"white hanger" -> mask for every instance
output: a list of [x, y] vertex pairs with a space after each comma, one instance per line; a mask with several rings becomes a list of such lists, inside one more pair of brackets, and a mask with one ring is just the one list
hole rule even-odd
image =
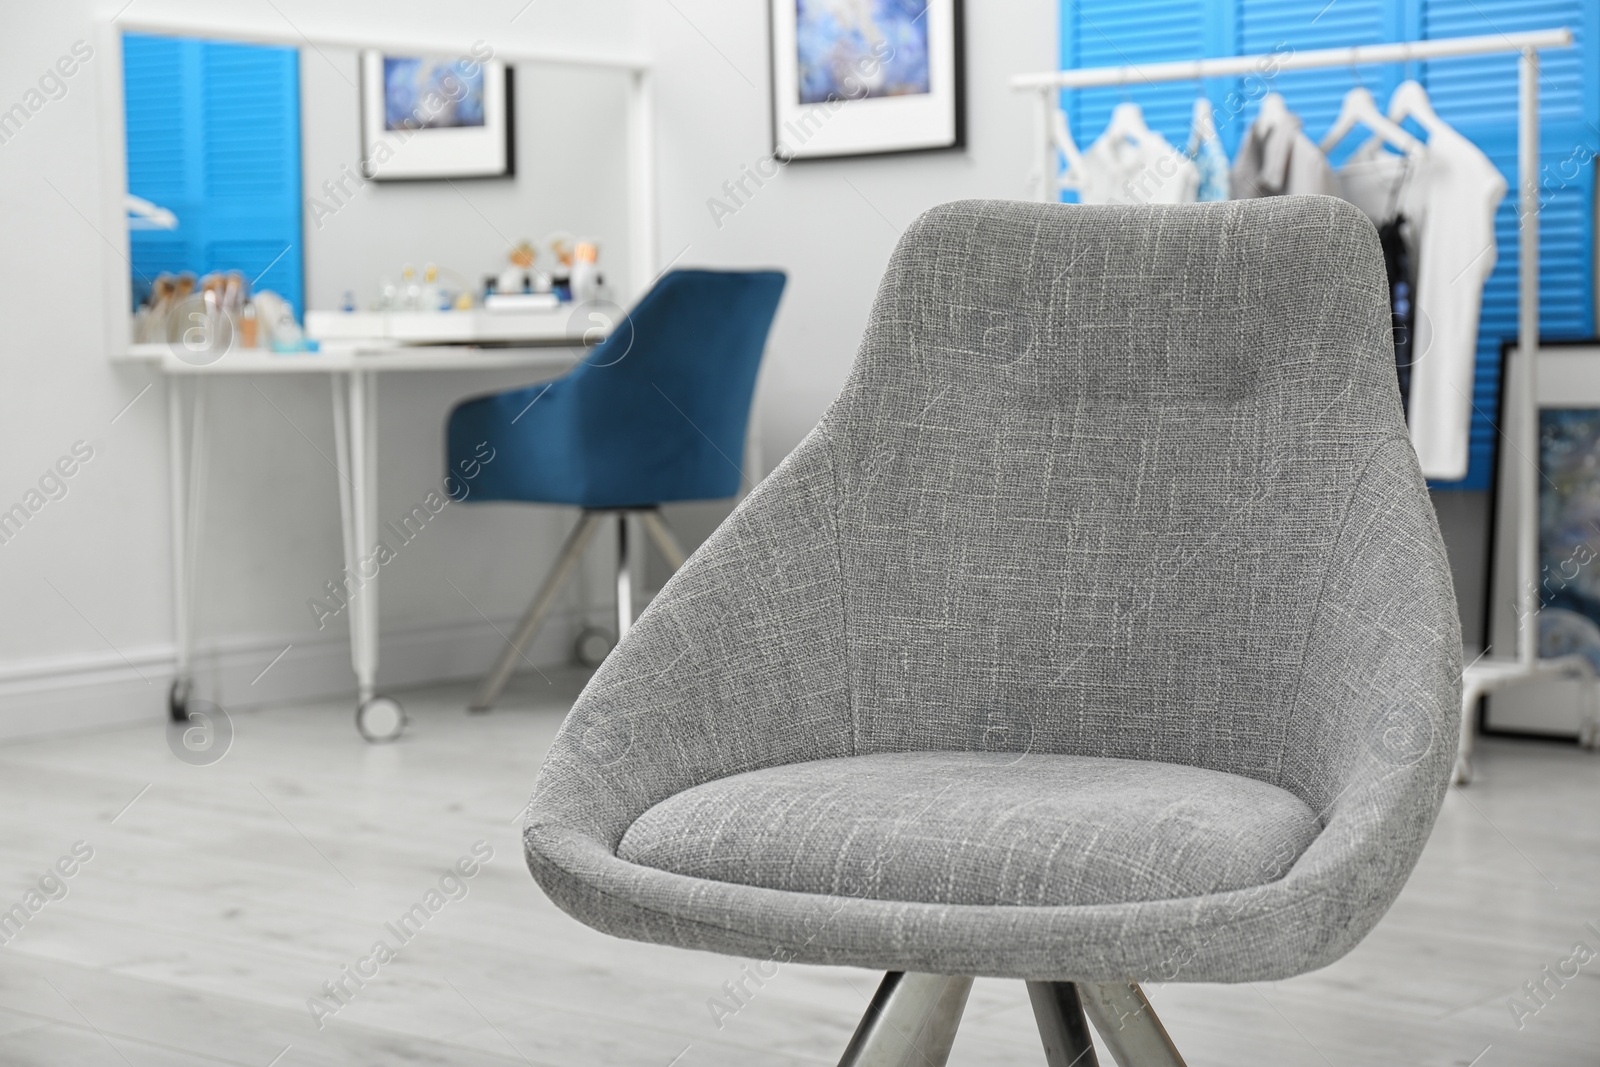
[[1066, 162], [1065, 172], [1061, 175], [1061, 184], [1063, 188], [1076, 189], [1082, 178], [1083, 170], [1083, 161], [1082, 156], [1072, 136], [1065, 109], [1058, 107], [1053, 112], [1052, 131], [1056, 148], [1060, 151]]
[[1389, 106], [1389, 119], [1397, 123], [1409, 118], [1415, 119], [1427, 132], [1434, 133], [1451, 128], [1434, 111], [1425, 89], [1416, 80], [1407, 80], [1399, 86], [1391, 98]]
[[172, 230], [178, 228], [178, 220], [173, 211], [128, 193], [125, 197], [125, 207], [128, 217], [128, 229], [133, 230]]
[[1214, 116], [1214, 111], [1208, 98], [1200, 96], [1195, 99], [1192, 111], [1189, 151], [1194, 152], [1200, 145], [1218, 137]]
[[1380, 111], [1370, 91], [1358, 85], [1350, 90], [1344, 98], [1340, 112], [1333, 125], [1320, 143], [1320, 147], [1325, 153], [1330, 151], [1359, 124], [1367, 127], [1380, 138], [1404, 152], [1413, 153], [1423, 149], [1422, 142], [1407, 132], [1396, 122], [1384, 116]]
[[1104, 135], [1113, 139], [1125, 138], [1138, 143], [1143, 142], [1151, 135], [1139, 105], [1130, 101], [1126, 101], [1116, 105], [1113, 110]]
[[1294, 117], [1288, 108], [1283, 96], [1276, 92], [1271, 92], [1263, 96], [1257, 118], [1256, 123], [1262, 125], [1264, 129], [1274, 127], [1286, 121], [1294, 121]]

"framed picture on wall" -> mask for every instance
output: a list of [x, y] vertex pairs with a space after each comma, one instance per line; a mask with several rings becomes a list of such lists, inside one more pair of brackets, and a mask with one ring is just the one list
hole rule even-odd
[[962, 0], [770, 0], [773, 85], [773, 135], [775, 159], [786, 161], [964, 147]]
[[378, 181], [506, 177], [514, 174], [511, 70], [502, 62], [489, 57], [486, 45], [481, 55], [463, 57], [392, 55], [369, 49], [361, 54], [361, 90], [362, 170], [367, 177]]

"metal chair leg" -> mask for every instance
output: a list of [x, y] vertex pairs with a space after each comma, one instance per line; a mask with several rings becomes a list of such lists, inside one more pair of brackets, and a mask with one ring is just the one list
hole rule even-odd
[[1026, 985], [1045, 1052], [1047, 1067], [1098, 1067], [1098, 1062], [1076, 984], [1068, 982], [1028, 981]]
[[1139, 986], [1133, 982], [1078, 985], [1083, 1007], [1119, 1067], [1185, 1067], [1184, 1062]]
[[515, 632], [492, 669], [483, 679], [470, 705], [472, 711], [487, 711], [494, 705], [526, 649], [536, 634], [551, 604], [580, 558], [584, 549], [598, 526], [601, 515], [586, 510], [564, 544], [559, 555]]
[[686, 555], [669, 527], [658, 511], [650, 510], [639, 513], [646, 531], [657, 549], [674, 571], [681, 568], [686, 559]]
[[887, 973], [839, 1062], [839, 1067], [945, 1067], [972, 983], [973, 978], [899, 972]]
[[634, 620], [634, 600], [633, 561], [630, 557], [630, 521], [634, 513], [629, 511], [618, 511], [616, 515], [617, 527], [616, 594], [617, 641], [619, 645], [630, 629]]

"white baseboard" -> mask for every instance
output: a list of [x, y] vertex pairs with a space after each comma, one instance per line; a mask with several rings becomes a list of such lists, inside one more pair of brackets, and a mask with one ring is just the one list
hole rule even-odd
[[1576, 740], [1582, 735], [1587, 695], [1579, 681], [1562, 677], [1556, 677], [1507, 686], [1486, 695], [1485, 726], [1490, 729]]
[[[172, 645], [0, 666], [0, 740], [166, 721], [175, 661]], [[355, 693], [348, 635], [333, 633], [228, 639], [200, 647], [196, 655], [194, 696], [233, 710]], [[488, 669], [518, 619], [496, 619], [492, 624], [481, 619], [384, 631], [380, 643], [379, 690], [478, 676]], [[572, 611], [553, 613], [528, 651], [528, 659], [544, 667], [569, 662], [579, 613]]]

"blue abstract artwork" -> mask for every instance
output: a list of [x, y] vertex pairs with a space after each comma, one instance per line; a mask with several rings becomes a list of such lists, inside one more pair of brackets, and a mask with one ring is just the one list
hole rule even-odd
[[799, 103], [816, 104], [833, 98], [850, 99], [926, 94], [931, 91], [928, 35], [927, 0], [796, 0]]
[[1540, 505], [1539, 528], [1540, 570], [1538, 582], [1540, 652], [1545, 658], [1573, 654], [1585, 655], [1600, 670], [1600, 541], [1600, 410], [1546, 408], [1540, 411]]
[[385, 130], [463, 127], [481, 127], [485, 125], [484, 98], [484, 67], [475, 61], [422, 57], [385, 57], [383, 61]]

